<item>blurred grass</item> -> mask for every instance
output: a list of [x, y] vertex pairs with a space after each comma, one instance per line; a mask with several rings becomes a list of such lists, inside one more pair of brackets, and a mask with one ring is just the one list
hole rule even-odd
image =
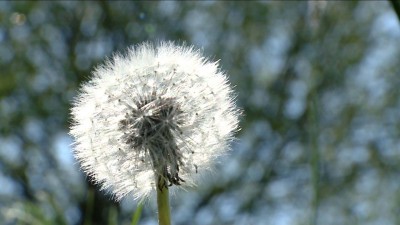
[[141, 201], [138, 204], [138, 205], [135, 212], [134, 213], [132, 217], [132, 220], [131, 225], [137, 225], [140, 219], [140, 218], [142, 211], [144, 203], [145, 202]]

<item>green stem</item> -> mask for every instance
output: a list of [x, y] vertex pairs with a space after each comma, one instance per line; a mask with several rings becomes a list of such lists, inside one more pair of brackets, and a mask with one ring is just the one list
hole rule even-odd
[[309, 119], [310, 127], [309, 125], [310, 142], [311, 154], [310, 161], [312, 184], [314, 190], [314, 194], [312, 202], [313, 213], [310, 224], [312, 225], [316, 225], [318, 220], [319, 196], [320, 195], [319, 190], [320, 182], [319, 178], [320, 174], [319, 169], [320, 159], [318, 147], [318, 134], [319, 130], [318, 125], [318, 120], [317, 115], [318, 117], [317, 104], [317, 95], [316, 90], [312, 90], [312, 95], [310, 101], [310, 110]]
[[[160, 180], [159, 178], [156, 186], [157, 192], [158, 217], [159, 221], [159, 225], [171, 225], [169, 201], [169, 191], [166, 185], [164, 185], [165, 180], [161, 178]], [[159, 188], [162, 187], [161, 189]]]

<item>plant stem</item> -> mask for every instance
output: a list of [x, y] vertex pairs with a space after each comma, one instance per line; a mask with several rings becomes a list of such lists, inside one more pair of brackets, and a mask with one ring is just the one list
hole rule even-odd
[[311, 175], [312, 185], [314, 190], [314, 194], [312, 202], [312, 206], [313, 214], [310, 223], [312, 225], [316, 225], [318, 222], [318, 214], [319, 202], [320, 202], [319, 198], [320, 194], [319, 190], [320, 182], [319, 175], [320, 177], [320, 166], [319, 168], [320, 161], [320, 157], [318, 147], [318, 134], [319, 130], [318, 125], [317, 94], [315, 89], [311, 92], [310, 106], [309, 104], [310, 109], [309, 118], [309, 130], [311, 154], [310, 161]]
[[159, 225], [171, 225], [170, 215], [169, 198], [169, 191], [166, 185], [164, 185], [165, 180], [163, 178], [159, 179], [156, 186], [157, 192], [158, 217], [159, 221]]

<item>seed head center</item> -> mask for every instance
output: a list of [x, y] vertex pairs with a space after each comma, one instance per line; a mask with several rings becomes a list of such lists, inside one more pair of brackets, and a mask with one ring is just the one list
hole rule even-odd
[[165, 181], [158, 183], [164, 185], [158, 188], [161, 188], [173, 185], [179, 185], [184, 181], [179, 175], [179, 167], [183, 165], [182, 155], [180, 150], [176, 143], [176, 139], [180, 133], [180, 129], [181, 121], [178, 115], [183, 114], [177, 101], [173, 98], [158, 97], [154, 94], [144, 97], [134, 102], [135, 107], [130, 107], [129, 111], [119, 123], [119, 129], [124, 132], [122, 139], [129, 147], [129, 148], [139, 154], [143, 153], [150, 157], [153, 169], [160, 179]]

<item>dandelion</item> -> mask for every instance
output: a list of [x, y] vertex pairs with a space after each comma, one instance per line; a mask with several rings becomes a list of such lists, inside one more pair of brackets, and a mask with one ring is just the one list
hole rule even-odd
[[157, 45], [145, 44], [130, 48], [125, 55], [118, 54], [104, 64], [96, 68], [90, 81], [83, 85], [78, 96], [75, 100], [72, 110], [73, 123], [70, 133], [75, 138], [74, 153], [82, 168], [104, 190], [110, 191], [117, 200], [131, 193], [135, 199], [145, 199], [155, 192], [163, 194], [173, 187], [184, 188], [196, 186], [200, 175], [212, 169], [215, 159], [227, 152], [234, 133], [237, 129], [239, 112], [234, 103], [234, 97], [225, 75], [219, 68], [217, 62], [211, 62], [204, 58], [199, 51], [187, 46], [178, 46], [171, 42], [164, 42]]

